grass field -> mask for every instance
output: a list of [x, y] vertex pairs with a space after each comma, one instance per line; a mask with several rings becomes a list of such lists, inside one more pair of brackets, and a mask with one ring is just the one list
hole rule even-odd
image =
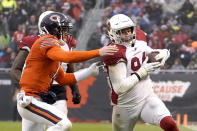
[[[113, 130], [111, 129], [111, 125], [110, 123], [106, 124], [98, 123], [73, 123], [73, 126], [71, 131], [109, 131]], [[21, 131], [21, 123], [19, 122], [0, 122], [0, 131]], [[135, 131], [162, 131], [159, 127], [147, 125], [145, 124], [137, 124]], [[179, 126], [180, 131], [193, 131], [193, 130], [183, 127], [184, 126]]]

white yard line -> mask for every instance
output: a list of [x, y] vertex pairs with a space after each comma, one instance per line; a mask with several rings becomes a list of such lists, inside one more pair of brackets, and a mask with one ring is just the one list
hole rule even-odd
[[190, 125], [185, 128], [193, 129], [191, 130], [196, 131], [197, 131], [197, 125]]

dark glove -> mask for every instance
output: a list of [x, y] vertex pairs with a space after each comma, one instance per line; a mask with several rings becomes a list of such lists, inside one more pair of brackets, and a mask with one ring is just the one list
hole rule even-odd
[[73, 104], [79, 104], [81, 100], [81, 96], [79, 92], [78, 87], [77, 85], [71, 85], [70, 87], [72, 91], [73, 99], [72, 100]]
[[49, 104], [54, 104], [56, 102], [57, 98], [56, 94], [54, 92], [50, 91], [46, 92], [48, 93], [44, 93], [40, 94], [40, 96], [44, 103], [45, 102]]

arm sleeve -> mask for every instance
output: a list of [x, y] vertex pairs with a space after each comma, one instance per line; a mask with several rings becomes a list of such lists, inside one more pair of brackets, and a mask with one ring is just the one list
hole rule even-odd
[[75, 84], [77, 82], [73, 73], [64, 73], [64, 71], [62, 67], [60, 67], [60, 68], [57, 75], [55, 79], [60, 85], [68, 85]]
[[150, 54], [153, 50], [151, 47], [147, 46], [146, 47], [146, 54]]
[[20, 50], [15, 59], [12, 65], [11, 69], [10, 74], [12, 78], [19, 82], [19, 79], [20, 81], [22, 71], [24, 64], [29, 52], [26, 50]]
[[109, 72], [110, 80], [111, 80], [114, 91], [119, 95], [120, 94], [127, 92], [136, 85], [139, 81], [138, 77], [134, 74], [128, 77], [127, 76], [127, 71], [126, 64], [122, 62], [119, 63], [114, 65], [109, 66]]
[[146, 49], [146, 53], [149, 54], [154, 51], [158, 51], [159, 52], [165, 49], [152, 49], [151, 47], [147, 46]]
[[65, 51], [59, 47], [58, 46], [54, 46], [54, 47], [49, 49], [46, 53], [46, 56], [51, 59], [57, 61], [61, 61], [67, 63], [75, 63], [84, 61], [88, 60], [92, 58], [98, 57], [99, 55], [99, 49], [95, 50], [87, 51], [73, 51], [71, 52]]

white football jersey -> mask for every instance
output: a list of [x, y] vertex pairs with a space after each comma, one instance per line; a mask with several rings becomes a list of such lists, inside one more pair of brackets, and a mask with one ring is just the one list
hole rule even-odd
[[[109, 71], [108, 68], [109, 66], [113, 66], [120, 62], [124, 62], [126, 65], [127, 76], [126, 77], [130, 76], [140, 68], [146, 57], [146, 54], [151, 51], [149, 46], [147, 46], [146, 37], [145, 33], [141, 30], [137, 28], [136, 33], [136, 40], [135, 45], [136, 46], [132, 47], [128, 44], [129, 45], [123, 45], [115, 44], [119, 49], [119, 51], [112, 56], [107, 56], [102, 58], [106, 66], [108, 71]], [[112, 104], [124, 105], [128, 106], [134, 106], [140, 102], [145, 99], [151, 94], [153, 93], [152, 84], [151, 80], [149, 76], [145, 79], [140, 80], [135, 86], [128, 91], [119, 95], [114, 91], [118, 89], [114, 89], [113, 83], [117, 83], [117, 81], [112, 82], [114, 81], [111, 80], [116, 80], [112, 75], [111, 77], [109, 72], [108, 72], [109, 78], [109, 82], [112, 89], [111, 100], [112, 98]], [[112, 42], [108, 44], [110, 45], [114, 45], [114, 43]], [[114, 74], [116, 74], [123, 73], [120, 71], [116, 71], [119, 72]]]
[[[140, 102], [145, 99], [151, 94], [153, 93], [152, 84], [151, 80], [148, 75], [148, 77], [147, 78], [142, 80], [135, 85], [132, 89], [127, 92], [123, 94], [120, 94], [117, 99], [117, 104], [120, 105], [127, 105], [129, 104], [130, 106], [138, 104]], [[142, 41], [136, 41], [135, 47], [126, 47], [126, 51], [125, 54], [126, 60], [125, 62], [127, 66], [127, 77], [131, 75], [139, 69], [144, 61], [146, 57], [146, 50], [147, 46], [146, 44], [141, 42]], [[113, 80], [112, 83], [112, 89], [113, 87]]]

